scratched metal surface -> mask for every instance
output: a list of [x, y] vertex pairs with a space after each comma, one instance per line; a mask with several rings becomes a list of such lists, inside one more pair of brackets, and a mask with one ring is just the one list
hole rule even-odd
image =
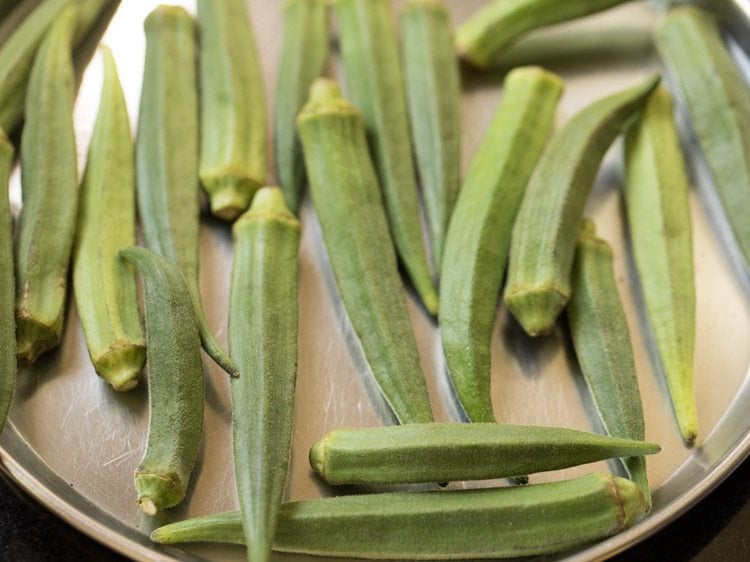
[[[32, 369], [21, 371], [10, 422], [0, 441], [0, 465], [49, 508], [80, 529], [117, 550], [139, 560], [243, 560], [242, 548], [218, 546], [190, 546], [183, 550], [157, 548], [146, 539], [149, 530], [167, 522], [236, 508], [230, 441], [230, 407], [227, 378], [207, 360], [207, 404], [204, 440], [188, 498], [183, 505], [154, 520], [143, 516], [136, 506], [131, 474], [143, 454], [148, 416], [146, 384], [125, 395], [113, 393], [93, 374], [75, 310], [71, 304], [63, 346]], [[686, 136], [695, 188], [690, 196], [694, 223], [698, 331], [696, 361], [698, 410], [701, 426], [699, 446], [691, 450], [682, 447], [643, 323], [642, 308], [624, 239], [619, 145], [609, 154], [590, 201], [588, 214], [595, 219], [600, 232], [615, 248], [617, 280], [630, 326], [644, 402], [648, 439], [662, 443], [663, 453], [649, 458], [649, 475], [655, 490], [653, 513], [632, 530], [597, 545], [561, 556], [576, 560], [594, 560], [609, 556], [646, 536], [692, 505], [746, 456], [750, 446], [750, 388], [746, 376], [750, 355], [750, 285], [691, 139]], [[295, 435], [287, 498], [296, 501], [335, 493], [311, 475], [306, 452], [326, 431], [343, 426], [375, 426], [392, 420], [373, 383], [338, 297], [313, 209], [307, 200], [302, 211], [303, 234], [300, 275], [300, 332]], [[498, 419], [505, 422], [556, 425], [587, 430], [600, 429], [562, 330], [535, 342], [523, 336], [502, 307], [493, 340], [493, 400]], [[559, 124], [596, 98], [634, 83], [659, 66], [653, 54], [631, 59], [554, 68], [565, 75], [567, 88], [558, 116]], [[104, 39], [115, 53], [134, 125], [138, 106], [144, 48], [142, 22], [157, 0], [123, 1]], [[220, 339], [225, 340], [232, 239], [227, 225], [207, 221], [203, 226], [201, 280], [210, 322]], [[443, 421], [460, 419], [445, 372], [437, 328], [406, 292], [436, 416]], [[467, 166], [500, 99], [502, 78], [465, 72], [463, 166]], [[280, 1], [251, 0], [252, 15], [263, 60], [268, 98], [272, 101], [280, 43]], [[82, 167], [98, 103], [101, 76], [100, 61], [95, 58], [86, 74], [76, 107], [76, 123]], [[593, 28], [612, 24], [651, 25], [656, 13], [646, 4], [637, 2], [574, 25]], [[594, 469], [617, 469], [616, 465], [598, 464], [531, 477], [534, 483], [575, 476]], [[480, 0], [447, 1], [457, 23], [484, 2]], [[747, 22], [747, 4], [722, 4], [736, 14], [730, 20], [740, 31]], [[12, 196], [18, 208], [20, 178], [17, 170], [12, 179]], [[335, 54], [329, 73], [342, 76]], [[278, 555], [278, 561], [304, 558]], [[179, 2], [194, 11], [194, 1]]]

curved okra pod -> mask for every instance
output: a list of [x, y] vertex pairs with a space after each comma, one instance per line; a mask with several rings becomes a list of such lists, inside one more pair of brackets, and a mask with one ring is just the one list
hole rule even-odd
[[298, 254], [300, 234], [300, 224], [286, 207], [282, 190], [274, 187], [263, 187], [257, 193], [250, 209], [234, 224], [235, 249], [231, 285], [229, 331], [230, 349], [244, 375], [232, 381], [233, 442], [236, 480], [248, 548], [248, 559], [256, 561], [267, 560], [270, 555], [287, 474], [291, 445], [294, 414], [294, 395], [297, 370], [298, 300]]
[[396, 36], [391, 17], [389, 0], [334, 0], [334, 6], [338, 20], [342, 55], [345, 69], [347, 86], [354, 104], [362, 111], [372, 150], [373, 158], [380, 182], [393, 240], [401, 260], [426, 309], [433, 315], [437, 315], [438, 297], [431, 275], [422, 239], [419, 203], [410, 137], [406, 99]]
[[651, 97], [640, 120], [629, 129], [626, 138], [626, 159], [627, 181], [625, 202], [634, 258], [649, 321], [656, 343], [682, 436], [687, 443], [695, 442], [697, 434], [697, 416], [693, 384], [696, 311], [691, 222], [688, 195], [689, 188], [673, 114], [672, 100], [668, 92], [661, 87]]
[[245, 0], [198, 0], [197, 20], [200, 37], [201, 130], [200, 179], [209, 196], [212, 213], [221, 219], [233, 220], [248, 208], [254, 192], [265, 183], [267, 152], [267, 133], [265, 99], [262, 70]]
[[[575, 261], [572, 273], [573, 291], [567, 313], [573, 343], [580, 366], [602, 421], [608, 433], [613, 436], [628, 439], [643, 440], [645, 435], [643, 411], [628, 327], [615, 282], [612, 261], [612, 252], [608, 244], [596, 236], [594, 225], [591, 221], [585, 220], [578, 240]], [[651, 496], [647, 476], [645, 459], [641, 456], [623, 458], [625, 467], [635, 482], [641, 487], [648, 510], [651, 505]]]
[[502, 102], [471, 165], [452, 218], [446, 242], [445, 263], [441, 278], [440, 324], [446, 359], [456, 393], [469, 419], [475, 422], [494, 422], [490, 391], [491, 358], [490, 353], [492, 332], [515, 218], [532, 171], [549, 138], [554, 122], [554, 116], [563, 87], [561, 78], [537, 67], [528, 67], [511, 71], [505, 81]]
[[121, 251], [120, 256], [139, 270], [143, 280], [146, 324], [150, 414], [147, 448], [144, 456], [135, 473], [135, 483], [139, 506], [147, 515], [154, 515], [159, 511], [179, 504], [184, 497], [197, 455], [203, 427], [204, 387], [198, 324], [187, 284], [177, 266], [146, 248], [132, 247]]
[[313, 202], [320, 222], [326, 246], [341, 297], [376, 381], [400, 423], [416, 423], [433, 421], [427, 389], [404, 295], [376, 176], [368, 150], [363, 120], [359, 112], [343, 98], [337, 84], [320, 78], [313, 84], [310, 100], [298, 117], [298, 122]]
[[15, 303], [13, 298], [15, 287], [13, 264], [13, 226], [8, 195], [8, 188], [9, 178], [13, 163], [14, 148], [0, 128], [0, 434], [3, 429], [11, 403], [16, 383], [17, 358], [16, 354], [15, 317]]
[[750, 208], [750, 90], [724, 43], [717, 23], [711, 14], [695, 6], [683, 6], [669, 11], [656, 27], [655, 37], [658, 50], [671, 79], [689, 115], [691, 124], [703, 152], [736, 240], [746, 263], [750, 267], [750, 223], [747, 219]]
[[290, 210], [296, 213], [299, 207], [305, 174], [304, 159], [296, 128], [296, 117], [306, 101], [313, 81], [324, 74], [328, 56], [328, 29], [326, 7], [326, 0], [287, 0], [284, 6], [284, 22], [283, 43], [276, 92], [275, 127], [275, 152], [277, 177]]
[[[374, 559], [429, 559], [510, 558], [561, 551], [614, 534], [628, 527], [644, 512], [643, 497], [637, 486], [627, 480], [600, 473], [593, 473], [573, 480], [520, 487], [452, 491], [402, 492], [338, 497], [287, 503], [283, 506], [274, 549], [281, 552]], [[152, 540], [165, 544], [200, 541], [243, 543], [242, 523], [239, 513], [225, 513], [175, 523], [158, 529], [151, 534]]]
[[599, 12], [630, 1], [629, 0], [495, 0], [490, 2], [457, 29], [455, 40], [456, 48], [463, 59], [478, 67], [489, 67], [497, 63], [504, 53], [505, 49], [521, 36], [529, 31], [552, 24], [568, 21]]
[[136, 147], [137, 193], [142, 232], [149, 248], [177, 264], [187, 283], [196, 309], [203, 346], [216, 363], [231, 375], [237, 376], [237, 367], [221, 347], [211, 332], [201, 302], [199, 286], [199, 228], [198, 145], [198, 110], [196, 72], [195, 33], [193, 20], [182, 7], [161, 5], [151, 12], [145, 22], [147, 45]]
[[22, 190], [23, 204], [15, 241], [16, 315], [17, 358], [23, 364], [32, 364], [43, 353], [57, 346], [61, 337], [66, 302], [68, 269], [74, 240], [78, 202], [76, 142], [73, 128], [74, 74], [72, 59], [72, 45], [76, 23], [76, 10], [71, 7], [65, 10], [51, 27], [40, 47], [31, 74], [26, 101], [26, 122], [21, 141]]
[[125, 391], [135, 387], [146, 358], [145, 342], [141, 328], [135, 278], [132, 271], [119, 260], [118, 251], [136, 244], [135, 215], [135, 178], [131, 130], [123, 93], [112, 53], [107, 47], [102, 47], [104, 78], [100, 107], [90, 146], [81, 192], [81, 204], [73, 263], [73, 279], [77, 307], [90, 355], [97, 373], [116, 390]]
[[656, 75], [638, 86], [604, 98], [590, 105], [575, 116], [552, 138], [533, 173], [513, 229], [508, 277], [504, 298], [511, 312], [530, 336], [547, 334], [570, 297], [570, 273], [578, 234], [586, 201], [604, 155], [630, 117], [642, 108], [651, 92], [657, 87], [660, 78]]
[[475, 423], [471, 424], [420, 424], [364, 429], [336, 429], [312, 446], [310, 453], [310, 464], [317, 473], [330, 484], [393, 484], [493, 479], [561, 469], [611, 458], [659, 453], [660, 448], [657, 444], [605, 436], [562, 428]]
[[441, 0], [410, 0], [401, 16], [404, 53], [404, 63], [410, 119], [425, 208], [431, 232], [435, 270], [440, 271], [444, 244], [449, 222], [460, 188], [460, 81], [458, 62], [453, 46], [449, 14]]

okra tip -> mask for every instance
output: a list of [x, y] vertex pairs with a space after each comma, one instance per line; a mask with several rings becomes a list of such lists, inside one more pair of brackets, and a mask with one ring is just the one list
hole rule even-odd
[[237, 218], [246, 210], [253, 195], [263, 183], [253, 179], [233, 174], [221, 173], [214, 175], [201, 177], [201, 182], [209, 195], [211, 211], [214, 216], [222, 220], [231, 221]]
[[135, 486], [138, 493], [138, 498], [137, 502], [140, 508], [146, 515], [153, 516], [160, 511], [179, 504], [185, 494], [185, 490], [175, 479], [165, 475], [136, 471], [135, 478]]
[[338, 84], [333, 80], [326, 78], [318, 78], [313, 83], [310, 89], [310, 93], [308, 102], [301, 111], [297, 119], [298, 123], [321, 114], [334, 114], [339, 113], [361, 115], [357, 108], [345, 99]]
[[17, 312], [16, 319], [16, 335], [17, 339], [16, 350], [16, 354], [18, 363], [23, 366], [28, 366], [34, 364], [41, 355], [57, 346], [59, 339], [58, 333], [50, 326]]
[[531, 286], [529, 287], [519, 287], [505, 297], [505, 301], [509, 309], [528, 335], [535, 337], [546, 335], [550, 333], [557, 318], [565, 307], [570, 295], [565, 294], [555, 287], [551, 286]]
[[146, 359], [146, 350], [144, 345], [125, 344], [111, 349], [106, 353], [95, 360], [95, 369], [98, 375], [108, 383], [115, 391], [125, 392], [137, 387], [139, 377]]
[[300, 229], [299, 222], [296, 217], [289, 209], [286, 203], [283, 192], [278, 186], [267, 186], [259, 189], [253, 199], [252, 205], [248, 211], [243, 214], [235, 224], [234, 228], [235, 236], [238, 229], [249, 222], [261, 220], [273, 220], [282, 222], [296, 229]]

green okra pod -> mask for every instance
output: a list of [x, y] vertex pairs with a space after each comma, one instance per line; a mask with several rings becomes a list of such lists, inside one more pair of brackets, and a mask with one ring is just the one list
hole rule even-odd
[[177, 264], [189, 287], [198, 318], [203, 346], [216, 363], [232, 375], [237, 375], [237, 367], [221, 347], [211, 332], [202, 306], [199, 285], [199, 229], [198, 144], [198, 111], [196, 69], [195, 30], [193, 20], [183, 8], [161, 5], [149, 14], [144, 24], [147, 43], [136, 147], [137, 198], [143, 236], [149, 248]]
[[241, 214], [249, 205], [253, 195], [265, 183], [267, 152], [267, 134], [265, 97], [262, 70], [245, 0], [198, 0], [197, 20], [200, 38], [201, 129], [200, 179], [209, 196], [212, 213], [221, 219], [232, 220]]
[[711, 14], [695, 6], [682, 6], [669, 11], [657, 25], [655, 35], [657, 47], [672, 83], [684, 104], [718, 192], [736, 240], [746, 263], [750, 265], [750, 223], [747, 219], [750, 208], [750, 90], [724, 43], [717, 23]]
[[401, 16], [403, 39], [405, 76], [411, 126], [423, 198], [431, 233], [435, 269], [440, 272], [444, 243], [449, 221], [460, 189], [460, 78], [457, 58], [453, 46], [449, 14], [441, 0], [410, 0]]
[[432, 416], [427, 389], [404, 295], [377, 179], [367, 146], [364, 124], [361, 114], [343, 98], [337, 84], [321, 78], [313, 84], [309, 101], [297, 119], [313, 200], [340, 295], [374, 376], [385, 398], [401, 423], [431, 422]]
[[73, 280], [77, 307], [90, 355], [97, 373], [116, 390], [125, 391], [135, 387], [146, 358], [145, 343], [141, 329], [135, 277], [119, 258], [118, 251], [136, 244], [134, 151], [129, 119], [123, 93], [112, 53], [107, 47], [101, 47], [104, 77], [100, 107], [91, 142], [82, 186], [77, 238], [73, 260]]
[[531, 174], [548, 140], [553, 127], [556, 108], [563, 89], [562, 78], [536, 67], [528, 67], [511, 71], [506, 78], [502, 102], [472, 162], [451, 221], [446, 242], [445, 263], [441, 277], [440, 325], [446, 359], [456, 393], [469, 419], [475, 422], [494, 422], [490, 391], [491, 359], [491, 340], [502, 281], [505, 271], [513, 224]]
[[296, 117], [306, 101], [313, 81], [324, 74], [328, 58], [328, 32], [326, 0], [287, 0], [284, 6], [284, 22], [283, 41], [276, 92], [275, 125], [275, 153], [277, 177], [289, 207], [294, 212], [298, 211], [305, 176], [304, 159], [296, 128]]
[[300, 223], [286, 207], [282, 191], [275, 187], [263, 187], [257, 193], [250, 209], [234, 225], [235, 248], [230, 297], [229, 344], [244, 376], [231, 381], [235, 473], [247, 544], [252, 545], [248, 550], [248, 559], [255, 561], [267, 560], [271, 552], [289, 464], [294, 414], [294, 395], [297, 370], [298, 302], [298, 256], [300, 233]]
[[[572, 338], [577, 358], [601, 419], [608, 433], [613, 436], [628, 439], [643, 440], [645, 436], [643, 410], [628, 327], [617, 289], [612, 264], [612, 251], [607, 243], [596, 236], [594, 224], [585, 219], [577, 244], [575, 261], [572, 272], [573, 290], [567, 313]], [[626, 469], [643, 492], [646, 505], [650, 509], [651, 497], [646, 470], [645, 459], [641, 456], [632, 456], [622, 459]]]
[[187, 284], [179, 269], [171, 262], [145, 248], [133, 247], [120, 251], [120, 256], [138, 269], [143, 279], [147, 339], [147, 360], [149, 376], [149, 407], [150, 413], [147, 449], [135, 473], [135, 483], [139, 505], [146, 514], [151, 515], [180, 503], [185, 495], [200, 443], [203, 425], [204, 387], [198, 324]]
[[78, 203], [78, 190], [76, 144], [73, 123], [74, 89], [74, 73], [72, 59], [72, 45], [76, 24], [76, 8], [70, 7], [65, 9], [49, 30], [38, 51], [30, 77], [26, 105], [26, 122], [21, 141], [22, 190], [23, 204], [15, 240], [16, 316], [17, 358], [23, 364], [32, 364], [43, 353], [57, 346], [60, 341], [66, 305], [68, 269], [74, 240]]
[[579, 112], [552, 139], [545, 150], [532, 176], [514, 226], [511, 245], [508, 279], [504, 298], [511, 312], [528, 334], [534, 336], [548, 333], [570, 297], [570, 273], [578, 234], [586, 202], [603, 157], [628, 120], [643, 107], [650, 94], [659, 84], [659, 76], [649, 78], [640, 85], [601, 99]]
[[[612, 535], [630, 526], [644, 511], [643, 497], [639, 489], [630, 481], [601, 473], [593, 473], [573, 480], [520, 487], [470, 490], [389, 493], [338, 497], [288, 503], [283, 506], [274, 549], [283, 552], [339, 557], [404, 560], [421, 559], [510, 558], [561, 551]], [[152, 540], [165, 544], [201, 541], [242, 543], [244, 537], [239, 513], [225, 513], [175, 523], [158, 529], [151, 534]]]
[[599, 12], [630, 1], [631, 0], [493, 0], [457, 28], [455, 40], [456, 47], [461, 57], [476, 67], [490, 67], [497, 63], [508, 46], [529, 31], [552, 24], [568, 21]]
[[698, 429], [695, 394], [693, 386], [696, 311], [691, 222], [688, 194], [689, 187], [673, 114], [672, 99], [666, 89], [660, 88], [652, 94], [641, 119], [629, 129], [626, 138], [626, 208], [633, 253], [647, 314], [659, 353], [681, 434], [687, 443], [695, 442]]
[[363, 429], [343, 429], [332, 431], [310, 449], [310, 463], [314, 470], [330, 484], [394, 484], [492, 479], [561, 469], [611, 458], [653, 454], [661, 450], [657, 444], [611, 437], [563, 428], [476, 423], [472, 424], [421, 424]]
[[339, 23], [340, 41], [348, 89], [354, 103], [362, 112], [371, 144], [374, 162], [379, 178], [391, 231], [396, 248], [403, 264], [426, 309], [433, 315], [437, 315], [438, 297], [431, 275], [422, 239], [419, 202], [410, 137], [406, 98], [396, 35], [391, 17], [389, 0], [335, 0], [334, 6]]
[[0, 128], [0, 434], [3, 429], [11, 403], [16, 383], [16, 375], [17, 365], [16, 354], [15, 303], [13, 298], [15, 287], [13, 260], [13, 225], [8, 194], [9, 177], [13, 164], [14, 148], [4, 133]]

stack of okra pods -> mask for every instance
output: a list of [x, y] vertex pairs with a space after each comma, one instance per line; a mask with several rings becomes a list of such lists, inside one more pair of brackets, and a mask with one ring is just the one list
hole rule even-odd
[[[628, 330], [613, 275], [611, 249], [582, 215], [601, 161], [616, 138], [625, 133], [625, 202], [631, 245], [646, 309], [681, 435], [688, 446], [698, 437], [693, 381], [695, 298], [688, 184], [674, 121], [672, 98], [657, 76], [587, 106], [553, 134], [553, 123], [564, 80], [537, 66], [516, 67], [505, 78], [503, 98], [463, 181], [459, 169], [459, 56], [480, 70], [504, 66], [558, 45], [528, 43], [525, 53], [512, 46], [528, 31], [606, 10], [627, 0], [492, 0], [454, 31], [441, 0], [409, 0], [401, 14], [400, 51], [389, 0], [286, 0], [273, 158], [281, 187], [266, 187], [267, 135], [263, 79], [245, 0], [198, 0], [196, 20], [180, 7], [160, 6], [145, 21], [147, 48], [137, 134], [134, 142], [114, 58], [103, 46], [104, 82], [98, 116], [79, 193], [73, 124], [77, 63], [82, 67], [119, 0], [0, 0], [0, 182], [7, 186], [15, 149], [4, 133], [20, 132], [23, 205], [14, 233], [7, 197], [0, 197], [0, 429], [11, 403], [17, 363], [31, 364], [61, 341], [69, 268], [90, 356], [98, 374], [119, 392], [134, 388], [145, 364], [149, 365], [150, 423], [146, 453], [134, 475], [138, 503], [148, 516], [178, 504], [185, 498], [202, 435], [204, 387], [200, 346], [231, 376], [235, 472], [240, 511], [174, 523], [152, 533], [155, 542], [218, 541], [246, 544], [249, 560], [267, 560], [272, 550], [323, 555], [389, 559], [509, 557], [562, 551], [619, 532], [651, 509], [645, 457], [661, 448], [644, 440], [644, 419]], [[375, 380], [400, 425], [388, 428], [335, 430], [310, 449], [310, 466], [331, 485], [433, 483], [510, 477], [515, 486], [474, 490], [405, 491], [282, 503], [291, 444], [298, 333], [298, 205], [307, 182], [340, 295]], [[750, 262], [750, 93], [727, 51], [714, 16], [694, 6], [669, 8], [655, 25], [654, 38], [670, 81], [684, 104], [741, 251]], [[496, 424], [490, 392], [490, 343], [501, 294], [512, 315], [531, 337], [549, 333], [563, 310], [582, 371], [608, 436], [558, 428]], [[198, 287], [199, 186], [206, 190], [214, 216], [235, 223], [228, 354], [209, 331]], [[437, 317], [453, 388], [469, 423], [435, 423], [399, 273], [399, 262], [429, 315]], [[570, 481], [524, 486], [525, 475], [619, 457], [630, 480], [598, 472]], [[324, 76], [329, 59], [328, 3], [335, 14], [348, 94]], [[429, 227], [432, 255], [423, 247], [417, 177]], [[142, 277], [145, 331], [139, 310], [135, 272]], [[136, 200], [144, 246], [136, 247]], [[575, 38], [563, 47], [575, 55]]]

